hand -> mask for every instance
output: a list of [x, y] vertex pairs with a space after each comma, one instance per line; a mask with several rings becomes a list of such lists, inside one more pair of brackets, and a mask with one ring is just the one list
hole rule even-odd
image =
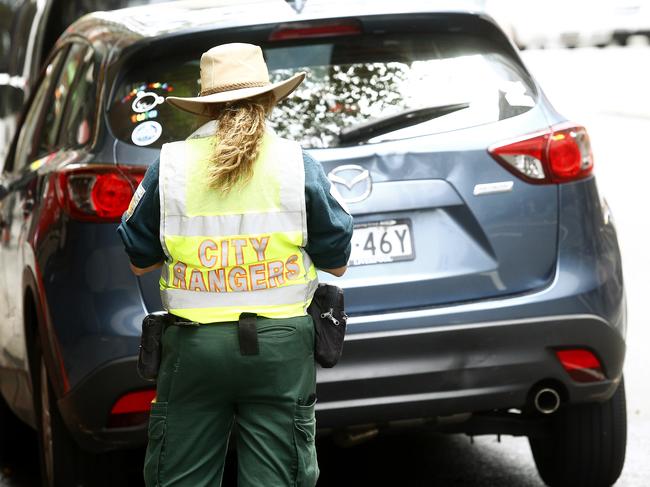
[[162, 267], [164, 261], [160, 261], [160, 262], [144, 268], [140, 268], [135, 266], [132, 264], [130, 264], [130, 267], [133, 273], [137, 276], [141, 276], [147, 273]]
[[321, 270], [337, 277], [339, 277], [343, 276], [347, 269], [347, 265], [336, 268], [330, 269], [319, 269]]

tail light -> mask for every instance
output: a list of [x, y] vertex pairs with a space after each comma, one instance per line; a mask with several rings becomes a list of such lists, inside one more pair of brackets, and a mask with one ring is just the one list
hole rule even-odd
[[354, 21], [337, 21], [333, 22], [305, 23], [294, 23], [281, 25], [270, 34], [269, 41], [275, 41], [292, 40], [309, 38], [330, 37], [361, 34], [362, 30], [358, 22]]
[[119, 221], [120, 217], [127, 209], [135, 190], [143, 178], [146, 168], [140, 167], [118, 166], [84, 166], [64, 169], [58, 174], [57, 187], [57, 195], [60, 205], [74, 218], [87, 221], [101, 221], [108, 222]]
[[570, 377], [577, 382], [592, 382], [601, 381], [606, 378], [599, 360], [591, 351], [584, 349], [566, 349], [556, 351], [556, 356]]
[[593, 169], [593, 156], [587, 130], [583, 127], [566, 124], [551, 127], [550, 130], [492, 146], [488, 149], [491, 155], [507, 169], [514, 174], [530, 183], [545, 184], [562, 183], [582, 179], [590, 175]]
[[151, 408], [151, 404], [155, 397], [156, 393], [155, 389], [147, 389], [128, 393], [119, 398], [113, 406], [111, 410], [108, 422], [108, 427], [124, 427], [135, 426], [146, 422]]

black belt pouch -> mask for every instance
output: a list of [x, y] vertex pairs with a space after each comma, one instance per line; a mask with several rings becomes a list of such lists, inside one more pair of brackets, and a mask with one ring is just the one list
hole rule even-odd
[[347, 319], [344, 309], [344, 295], [342, 289], [333, 285], [321, 283], [316, 290], [312, 302], [307, 310], [314, 322], [315, 330], [315, 361], [325, 368], [330, 368], [335, 366], [341, 357], [346, 329]]
[[155, 381], [157, 378], [161, 360], [162, 350], [162, 336], [164, 331], [165, 325], [171, 323], [170, 315], [165, 312], [157, 312], [145, 316], [142, 325], [142, 332], [139, 350], [137, 369], [141, 378], [148, 381]]

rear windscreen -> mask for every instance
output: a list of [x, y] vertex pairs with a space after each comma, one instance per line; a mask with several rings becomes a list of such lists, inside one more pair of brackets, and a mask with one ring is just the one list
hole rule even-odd
[[[484, 37], [457, 33], [441, 34], [403, 34], [367, 35], [312, 40], [308, 43], [279, 43], [262, 46], [272, 82], [284, 79], [299, 71], [307, 71], [307, 78], [293, 94], [279, 104], [271, 115], [270, 125], [282, 136], [300, 142], [304, 148], [323, 148], [362, 143], [371, 143], [443, 132], [498, 121], [524, 113], [536, 104], [536, 93], [532, 82], [518, 61]], [[109, 115], [113, 132], [120, 140], [137, 145], [159, 147], [166, 142], [184, 139], [204, 121], [164, 103], [165, 96], [196, 96], [200, 90], [199, 69], [200, 52], [192, 52], [182, 57], [169, 58], [163, 62], [144, 62], [124, 74], [112, 102]], [[357, 130], [370, 124], [373, 130]]]

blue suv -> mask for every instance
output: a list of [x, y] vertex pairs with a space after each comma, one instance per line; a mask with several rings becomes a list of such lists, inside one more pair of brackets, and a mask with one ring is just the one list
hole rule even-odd
[[137, 376], [135, 366], [142, 317], [161, 308], [156, 276], [133, 277], [115, 228], [147, 166], [157, 158], [162, 143], [185, 138], [202, 122], [165, 104], [166, 95], [193, 96], [199, 91], [199, 55], [216, 44], [237, 41], [261, 44], [273, 77], [283, 78], [301, 69], [309, 74], [302, 86], [275, 110], [271, 122], [275, 132], [298, 141], [321, 163], [356, 219], [351, 266], [343, 280], [350, 321], [342, 360], [335, 368], [319, 370], [317, 416], [322, 435], [333, 432], [352, 441], [412, 422], [450, 432], [528, 435], [539, 473], [547, 485], [611, 486], [623, 467], [626, 441], [625, 393], [622, 372], [625, 352], [626, 302], [616, 232], [608, 206], [597, 190], [588, 133], [556, 112], [522, 62], [516, 48], [492, 19], [473, 10], [431, 8], [428, 2], [307, 3], [300, 14], [283, 0], [260, 2], [169, 4], [90, 14], [75, 22], [58, 40], [27, 105], [3, 167], [0, 189], [0, 388], [12, 411], [39, 431], [41, 466], [46, 485], [123, 485], [119, 468], [107, 468], [107, 452], [142, 446], [146, 440], [146, 422], [153, 388]]

